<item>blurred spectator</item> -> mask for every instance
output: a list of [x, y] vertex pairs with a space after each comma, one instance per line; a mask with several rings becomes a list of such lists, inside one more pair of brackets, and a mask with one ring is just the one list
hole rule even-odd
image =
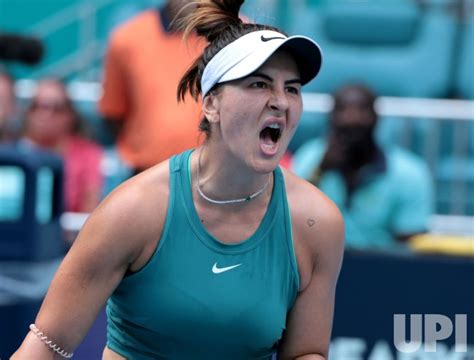
[[378, 120], [374, 107], [376, 98], [371, 90], [361, 85], [348, 85], [338, 90], [334, 97], [334, 108], [330, 118], [330, 131], [328, 139], [314, 139], [301, 146], [294, 155], [292, 165], [295, 172], [317, 186], [336, 203], [344, 215], [346, 226], [346, 245], [360, 248], [393, 246], [397, 240], [405, 241], [412, 236], [426, 231], [428, 218], [432, 212], [433, 196], [431, 175], [426, 164], [414, 155], [403, 149], [393, 146], [381, 147], [375, 140], [375, 128]]
[[14, 79], [6, 70], [0, 67], [0, 143], [12, 141], [17, 134], [17, 130], [19, 127], [18, 110], [14, 88]]
[[22, 139], [20, 141], [20, 146], [29, 146], [33, 148], [37, 147], [55, 152], [63, 158], [65, 177], [65, 210], [73, 212], [91, 212], [99, 202], [102, 192], [102, 176], [100, 168], [103, 153], [101, 147], [89, 140], [81, 132], [81, 119], [67, 93], [65, 86], [60, 80], [47, 79], [39, 82], [36, 93], [27, 109]]
[[198, 127], [202, 107], [191, 100], [178, 104], [176, 92], [179, 80], [205, 45], [192, 35], [188, 47], [182, 41], [182, 34], [171, 29], [171, 21], [175, 21], [189, 13], [193, 6], [189, 0], [167, 0], [162, 8], [143, 11], [116, 29], [111, 38], [105, 61], [103, 88], [103, 95], [99, 104], [99, 109], [117, 140], [118, 150], [123, 160], [137, 172], [145, 169], [173, 155], [198, 144], [199, 136]]

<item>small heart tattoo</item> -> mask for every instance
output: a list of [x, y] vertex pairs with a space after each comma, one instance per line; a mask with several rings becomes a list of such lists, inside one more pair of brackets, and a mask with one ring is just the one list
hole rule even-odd
[[308, 219], [307, 222], [308, 226], [311, 227], [315, 224], [315, 221], [312, 219]]

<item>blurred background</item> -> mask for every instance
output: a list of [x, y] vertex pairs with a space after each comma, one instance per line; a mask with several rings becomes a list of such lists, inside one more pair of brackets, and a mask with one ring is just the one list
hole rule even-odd
[[[474, 287], [474, 0], [255, 0], [245, 2], [242, 12], [250, 21], [274, 24], [290, 34], [304, 34], [316, 39], [324, 52], [324, 63], [319, 77], [304, 88], [304, 113], [288, 152], [295, 155], [306, 142], [328, 134], [328, 121], [334, 102], [332, 94], [346, 84], [363, 83], [377, 94], [376, 108], [379, 119], [377, 140], [386, 150], [395, 147], [412, 152], [427, 164], [433, 186], [433, 205], [425, 232], [400, 245], [359, 249], [347, 249], [338, 289], [331, 355], [332, 359], [474, 359]], [[38, 81], [51, 77], [62, 79], [71, 103], [81, 120], [87, 139], [99, 147], [100, 199], [132, 174], [133, 169], [122, 160], [97, 105], [101, 97], [105, 55], [110, 37], [116, 28], [139, 13], [163, 5], [163, 0], [0, 0], [0, 72], [7, 72], [13, 86], [15, 107], [6, 123], [0, 153], [0, 358], [7, 358], [18, 345], [34, 317], [54, 272], [91, 209], [69, 206], [62, 157], [53, 152], [30, 148], [25, 140], [28, 114], [33, 108]], [[394, 314], [405, 314], [408, 328], [410, 314], [442, 314], [455, 326], [447, 337], [441, 338], [436, 352], [430, 354], [421, 348], [411, 353], [401, 353], [394, 345]], [[105, 318], [102, 314], [77, 352], [77, 359], [99, 358], [105, 339]], [[467, 314], [466, 351], [454, 352], [455, 334], [464, 326], [455, 327], [456, 314]]]

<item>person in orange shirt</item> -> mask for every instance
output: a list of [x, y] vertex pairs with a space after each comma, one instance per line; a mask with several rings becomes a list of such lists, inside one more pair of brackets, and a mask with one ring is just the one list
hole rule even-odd
[[177, 21], [194, 9], [195, 5], [191, 5], [189, 0], [167, 0], [163, 7], [142, 12], [115, 30], [111, 38], [105, 61], [103, 88], [103, 94], [99, 102], [99, 110], [116, 137], [118, 150], [121, 158], [137, 173], [158, 163], [181, 151], [197, 146], [200, 140], [198, 126], [201, 115], [201, 105], [190, 100], [178, 104], [175, 90], [182, 75], [204, 48], [205, 42], [193, 35], [189, 44], [182, 43], [182, 33], [172, 29], [172, 22]]

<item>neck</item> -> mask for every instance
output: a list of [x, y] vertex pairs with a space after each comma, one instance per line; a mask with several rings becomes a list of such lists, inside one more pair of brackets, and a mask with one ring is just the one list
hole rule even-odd
[[[220, 201], [226, 201], [246, 198], [252, 196], [252, 202], [258, 199], [265, 198], [270, 192], [271, 194], [273, 174], [259, 174], [251, 171], [245, 164], [231, 156], [221, 151], [214, 151], [207, 146], [204, 146], [196, 150], [192, 160], [193, 178], [193, 187], [195, 188], [199, 179], [199, 188], [205, 197]], [[199, 177], [197, 176], [199, 169]]]

